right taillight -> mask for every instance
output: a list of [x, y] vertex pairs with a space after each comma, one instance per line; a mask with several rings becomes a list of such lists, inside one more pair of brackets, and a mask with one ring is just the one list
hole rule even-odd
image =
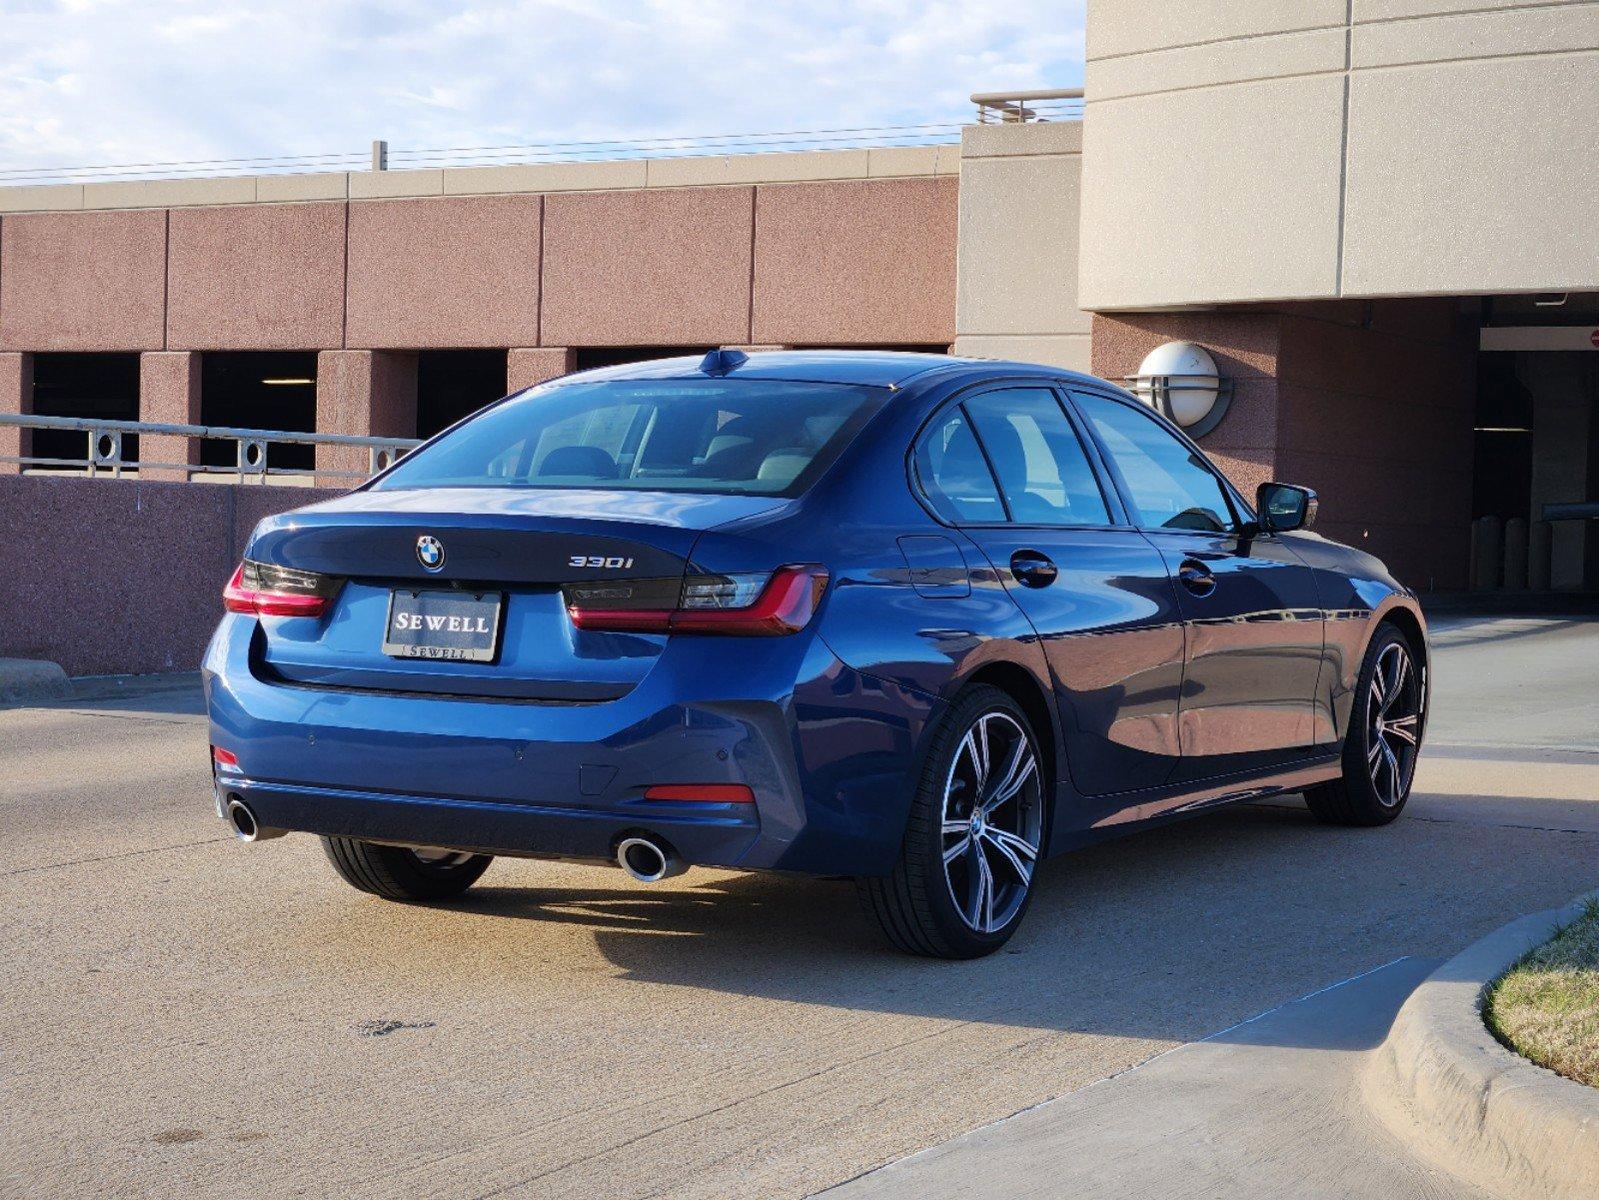
[[246, 559], [238, 567], [223, 590], [223, 601], [227, 611], [255, 615], [320, 617], [326, 613], [343, 580], [336, 577]]
[[799, 631], [809, 622], [829, 581], [826, 569], [815, 565], [788, 565], [769, 572], [689, 576], [682, 581], [634, 581], [592, 585], [570, 585], [563, 590], [569, 615], [576, 628], [591, 631], [722, 635], [727, 636], [779, 636]]

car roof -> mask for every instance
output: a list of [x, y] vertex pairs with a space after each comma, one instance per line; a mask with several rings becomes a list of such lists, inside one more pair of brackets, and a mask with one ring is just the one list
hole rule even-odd
[[[1044, 365], [926, 353], [874, 350], [749, 351], [746, 360], [726, 372], [725, 378], [869, 385], [896, 388], [934, 374], [939, 380], [968, 375], [972, 381], [1017, 375], [1075, 379], [1103, 383], [1081, 373]], [[690, 378], [708, 377], [701, 369], [704, 354], [643, 361], [593, 369], [563, 377], [559, 383]]]

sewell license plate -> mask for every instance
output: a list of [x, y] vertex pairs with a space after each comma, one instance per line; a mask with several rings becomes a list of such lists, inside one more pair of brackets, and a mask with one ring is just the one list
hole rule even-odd
[[382, 652], [395, 657], [459, 661], [492, 662], [497, 652], [502, 596], [498, 593], [476, 593], [456, 591], [396, 589], [391, 594]]

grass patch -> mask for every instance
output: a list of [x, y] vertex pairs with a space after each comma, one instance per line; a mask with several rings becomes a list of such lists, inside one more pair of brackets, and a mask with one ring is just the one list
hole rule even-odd
[[1537, 1064], [1599, 1089], [1599, 900], [1590, 899], [1581, 916], [1542, 945], [1529, 952], [1489, 988], [1482, 1008], [1487, 1027], [1506, 1045]]

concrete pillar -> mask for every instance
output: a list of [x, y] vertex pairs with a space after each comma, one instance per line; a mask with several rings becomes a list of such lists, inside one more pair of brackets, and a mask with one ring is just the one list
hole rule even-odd
[[[316, 395], [316, 431], [320, 433], [411, 438], [416, 437], [417, 357], [414, 352], [335, 350], [318, 353]], [[369, 451], [360, 447], [318, 446], [316, 456], [317, 486], [350, 488], [369, 472]], [[323, 475], [332, 471], [359, 473], [355, 475]]]
[[[15, 414], [26, 414], [33, 412], [33, 361], [31, 353], [0, 353], [0, 412]], [[0, 426], [0, 458], [25, 456], [31, 452], [31, 432], [15, 426]], [[22, 469], [18, 463], [0, 462], [0, 475], [19, 474]]]
[[[201, 420], [201, 357], [198, 352], [170, 351], [141, 353], [138, 410], [140, 421], [169, 424], [199, 424]], [[143, 462], [197, 465], [200, 461], [200, 439], [168, 435], [143, 435], [139, 444], [140, 478], [184, 482], [189, 473], [180, 467], [142, 466]]]
[[514, 348], [507, 351], [507, 393], [515, 392], [564, 375], [575, 369], [576, 353], [573, 349], [556, 347]]

